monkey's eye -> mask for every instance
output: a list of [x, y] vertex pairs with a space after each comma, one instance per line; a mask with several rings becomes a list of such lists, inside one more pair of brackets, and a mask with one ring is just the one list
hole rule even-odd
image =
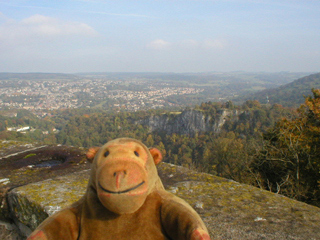
[[138, 157], [139, 157], [139, 153], [136, 151], [134, 151], [134, 154]]
[[105, 158], [106, 157], [109, 155], [109, 151], [106, 151], [104, 154]]

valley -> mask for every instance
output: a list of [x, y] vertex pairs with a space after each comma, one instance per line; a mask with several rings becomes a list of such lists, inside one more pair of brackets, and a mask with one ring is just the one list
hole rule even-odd
[[292, 81], [299, 77], [307, 75], [307, 73], [240, 73], [203, 73], [195, 74], [143, 73], [85, 73], [76, 75], [58, 74], [43, 74], [37, 73], [31, 74], [10, 74], [0, 73], [0, 109], [25, 109], [34, 113], [40, 117], [46, 116], [50, 110], [81, 108], [101, 108], [105, 110], [120, 111], [137, 111], [142, 110], [167, 108], [176, 109], [187, 106], [192, 106], [210, 101], [214, 102], [231, 100], [240, 95], [265, 89], [274, 88]]

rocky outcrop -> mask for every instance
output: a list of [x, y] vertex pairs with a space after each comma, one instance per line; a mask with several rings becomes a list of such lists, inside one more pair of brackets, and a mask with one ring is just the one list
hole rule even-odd
[[[189, 170], [185, 168], [165, 163], [161, 163], [158, 167], [159, 174], [167, 190], [172, 192], [181, 197], [191, 204], [201, 216], [206, 224], [213, 239], [319, 239], [320, 217], [320, 209], [294, 200], [247, 185], [210, 175]], [[10, 210], [16, 223], [26, 234], [48, 216], [77, 200], [84, 194], [89, 176], [89, 169], [80, 172], [58, 177], [16, 188], [9, 192], [8, 199]]]
[[33, 183], [20, 187], [16, 188], [9, 192], [7, 197], [9, 205], [10, 214], [12, 218], [21, 231], [26, 235], [30, 234], [44, 219], [65, 207], [66, 207], [81, 198], [84, 194], [88, 180], [90, 170], [85, 170], [83, 171], [74, 173], [39, 182]]
[[153, 115], [145, 119], [137, 122], [143, 125], [148, 126], [150, 132], [157, 131], [163, 131], [169, 134], [175, 133], [185, 135], [189, 135], [193, 136], [198, 133], [211, 131], [216, 133], [220, 132], [223, 126], [227, 119], [233, 119], [238, 116], [238, 111], [233, 111], [225, 109], [218, 112], [217, 117], [213, 118], [210, 116], [206, 115], [200, 110], [184, 110], [186, 111], [159, 115]]
[[25, 147], [19, 146], [15, 146], [15, 152], [13, 148], [1, 149], [0, 160], [0, 221], [6, 221], [10, 218], [6, 198], [7, 194], [10, 190], [20, 186], [29, 184], [35, 182], [37, 182], [74, 172], [90, 168], [89, 164], [86, 162], [85, 151], [82, 149], [74, 147], [62, 146], [39, 146], [29, 145]]
[[[167, 163], [161, 163], [158, 167], [158, 171], [166, 189], [184, 199], [200, 214], [206, 224], [213, 239], [279, 239], [306, 240], [319, 239], [320, 219], [320, 209], [273, 193], [208, 174], [201, 173]], [[8, 180], [1, 182], [0, 187], [4, 191], [3, 199], [6, 205], [1, 204], [2, 210], [0, 214], [0, 239], [13, 240], [24, 240], [29, 233], [48, 216], [76, 201], [84, 194], [89, 176], [89, 165], [83, 162], [85, 156], [83, 150], [70, 147], [47, 146], [42, 148], [23, 150], [18, 154], [14, 154], [8, 158], [4, 157], [0, 162], [5, 161], [9, 171], [4, 166], [0, 172], [1, 176]], [[46, 166], [42, 168], [28, 167], [32, 165], [37, 166]], [[44, 162], [57, 164], [49, 166]], [[52, 161], [60, 158], [60, 163]], [[4, 224], [1, 220], [8, 221]]]

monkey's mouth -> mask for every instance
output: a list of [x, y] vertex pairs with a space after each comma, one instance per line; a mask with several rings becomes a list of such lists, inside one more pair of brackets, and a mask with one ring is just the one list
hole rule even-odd
[[112, 194], [120, 194], [129, 192], [138, 188], [144, 184], [145, 182], [146, 181], [142, 181], [142, 182], [135, 186], [131, 188], [121, 191], [112, 191], [108, 190], [101, 186], [100, 182], [98, 182], [99, 187], [105, 192]]

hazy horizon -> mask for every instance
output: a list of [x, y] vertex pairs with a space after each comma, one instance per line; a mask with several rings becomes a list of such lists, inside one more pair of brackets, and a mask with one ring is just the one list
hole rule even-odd
[[247, 74], [282, 74], [280, 73], [288, 74], [292, 73], [293, 74], [308, 74], [306, 75], [320, 73], [320, 70], [316, 72], [294, 71], [276, 71], [272, 72], [264, 71], [244, 71], [238, 70], [240, 71], [215, 71], [193, 72], [176, 72], [170, 71], [172, 72], [146, 71], [123, 71], [119, 72], [111, 71], [101, 71], [93, 72], [95, 71], [85, 72], [42, 72], [36, 71], [30, 72], [26, 71], [22, 72], [15, 72], [11, 71], [11, 72], [0, 71], [0, 74], [58, 74], [75, 75], [80, 74], [78, 75], [95, 74], [156, 74], [161, 74], [165, 75], [167, 74], [186, 75], [190, 74], [191, 75], [206, 74], [210, 75], [211, 74], [242, 74], [240, 73]]
[[0, 72], [23, 73], [69, 73], [138, 72], [175, 73], [239, 72], [302, 72], [311, 73], [320, 72], [320, 1], [279, 0], [157, 0], [140, 0], [136, 1], [124, 0], [115, 1], [107, 0], [72, 0], [60, 1], [0, 0]]

